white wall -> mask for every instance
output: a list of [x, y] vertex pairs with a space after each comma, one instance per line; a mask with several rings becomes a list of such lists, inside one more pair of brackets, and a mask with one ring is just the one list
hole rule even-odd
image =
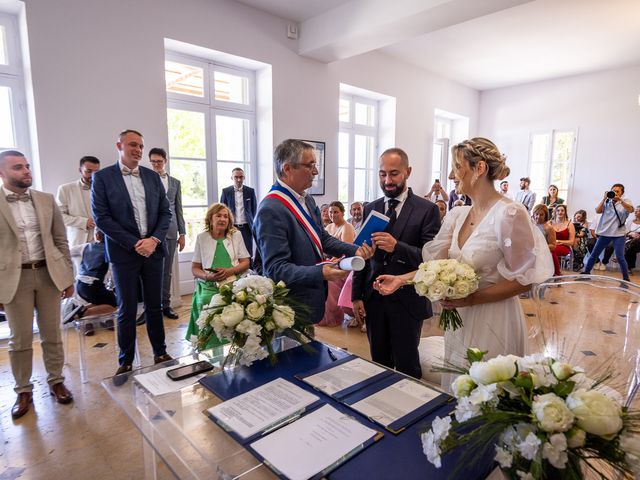
[[636, 204], [640, 203], [640, 189], [638, 137], [640, 133], [640, 107], [637, 102], [640, 91], [640, 67], [632, 67], [481, 92], [478, 133], [495, 140], [498, 146], [508, 157], [508, 163], [512, 172], [509, 178], [512, 190], [517, 189], [519, 178], [528, 174], [529, 134], [536, 131], [555, 129], [579, 129], [573, 186], [569, 207], [570, 213], [582, 208], [588, 211], [589, 218], [593, 218], [595, 206], [613, 183], [618, 182], [625, 184], [627, 196]]

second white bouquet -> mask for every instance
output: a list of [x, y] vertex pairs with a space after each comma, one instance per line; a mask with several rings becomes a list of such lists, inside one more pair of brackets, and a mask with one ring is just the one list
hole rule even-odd
[[[454, 259], [447, 259], [443, 260], [433, 260], [420, 264], [412, 282], [418, 294], [427, 298], [431, 301], [438, 301], [444, 299], [459, 299], [466, 298], [478, 289], [479, 283], [479, 278], [471, 266]], [[462, 319], [456, 309], [443, 309], [440, 315], [440, 328], [455, 330], [463, 325]]]

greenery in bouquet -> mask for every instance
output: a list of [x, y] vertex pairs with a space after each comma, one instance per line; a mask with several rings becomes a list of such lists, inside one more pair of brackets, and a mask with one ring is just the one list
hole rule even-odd
[[457, 400], [455, 411], [445, 418], [436, 417], [430, 429], [422, 434], [423, 450], [429, 461], [437, 467], [441, 467], [441, 455], [457, 447], [466, 446], [459, 465], [470, 464], [492, 443], [495, 447], [495, 460], [510, 478], [530, 480], [548, 478], [581, 479], [588, 473], [597, 478], [612, 478], [613, 474], [632, 475], [640, 473], [640, 414], [623, 406], [620, 394], [603, 383], [609, 376], [594, 380], [587, 377], [581, 369], [542, 355], [519, 357], [508, 355], [483, 361], [484, 352], [470, 348], [467, 352], [468, 369], [452, 367], [443, 370], [460, 374], [453, 382], [451, 387]]
[[[420, 264], [412, 282], [418, 294], [427, 298], [433, 302], [445, 299], [459, 299], [466, 298], [478, 289], [479, 283], [479, 278], [471, 266], [453, 259], [433, 260]], [[463, 325], [462, 319], [456, 309], [443, 309], [440, 315], [440, 328], [455, 330]]]
[[275, 363], [275, 354], [272, 343], [276, 336], [284, 335], [303, 343], [309, 339], [308, 330], [311, 326], [304, 318], [305, 307], [286, 297], [290, 291], [282, 281], [276, 283], [266, 277], [255, 275], [248, 275], [229, 284], [222, 285], [218, 294], [213, 296], [208, 306], [204, 307], [197, 321], [199, 329], [196, 349], [203, 350], [213, 335], [231, 343], [231, 351], [225, 362], [235, 356], [241, 365], [250, 365], [254, 361], [269, 357]]

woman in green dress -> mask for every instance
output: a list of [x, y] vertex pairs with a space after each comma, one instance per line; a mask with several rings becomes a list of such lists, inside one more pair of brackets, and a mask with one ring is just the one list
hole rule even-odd
[[[186, 336], [186, 340], [191, 340], [191, 335], [198, 335], [198, 328], [196, 322], [204, 305], [209, 303], [213, 295], [217, 293], [219, 284], [231, 281], [248, 270], [250, 263], [250, 255], [246, 248], [241, 233], [234, 228], [233, 215], [224, 204], [217, 203], [210, 206], [205, 217], [205, 231], [197, 236], [192, 261], [192, 273], [196, 279], [196, 285], [192, 300], [190, 321]], [[227, 343], [218, 339], [214, 334], [205, 348], [211, 348]]]

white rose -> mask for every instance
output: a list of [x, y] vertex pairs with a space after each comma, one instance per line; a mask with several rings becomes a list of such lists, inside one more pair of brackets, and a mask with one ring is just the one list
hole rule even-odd
[[532, 404], [532, 412], [538, 421], [541, 429], [547, 432], [564, 432], [570, 429], [574, 420], [574, 415], [567, 407], [563, 399], [552, 393], [536, 396]]
[[623, 424], [621, 416], [621, 408], [617, 403], [601, 393], [593, 390], [579, 390], [570, 394], [566, 400], [567, 405], [577, 418], [577, 425], [587, 432], [604, 437], [608, 437], [614, 435], [621, 430]]
[[485, 362], [476, 362], [472, 364], [469, 370], [469, 374], [476, 384], [488, 384], [510, 380], [516, 373], [516, 357], [512, 355], [504, 356], [501, 355]]
[[223, 322], [226, 327], [233, 328], [244, 319], [244, 308], [239, 304], [234, 302], [224, 308], [220, 314]]
[[561, 362], [555, 362], [550, 366], [553, 372], [557, 379], [562, 381], [567, 379], [575, 373], [573, 367], [569, 364]]
[[273, 314], [273, 319], [275, 323], [279, 329], [283, 329], [290, 328], [294, 323], [295, 313], [292, 307], [279, 305], [274, 307]]
[[459, 398], [468, 396], [472, 390], [476, 387], [476, 385], [472, 378], [468, 375], [459, 375], [452, 383], [451, 388], [456, 398]]
[[586, 439], [586, 432], [578, 427], [573, 427], [566, 433], [567, 441], [569, 448], [579, 448], [585, 445]]
[[447, 292], [447, 285], [441, 281], [437, 281], [428, 287], [428, 291], [426, 296], [432, 301], [436, 301], [440, 300], [444, 298]]
[[246, 313], [248, 317], [252, 320], [259, 320], [264, 316], [265, 312], [265, 307], [256, 302], [253, 302], [246, 306]]
[[218, 293], [218, 294], [213, 295], [209, 304], [210, 307], [217, 307], [226, 305], [226, 301], [225, 301], [223, 296]]

